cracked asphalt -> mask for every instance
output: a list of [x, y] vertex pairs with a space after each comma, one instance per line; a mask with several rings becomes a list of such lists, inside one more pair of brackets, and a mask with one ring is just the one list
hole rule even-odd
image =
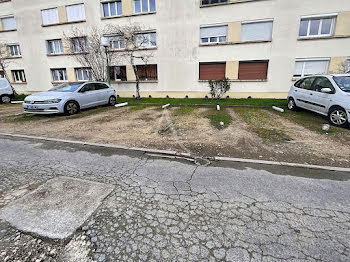
[[111, 193], [71, 238], [64, 242], [57, 242], [21, 232], [0, 219], [0, 261], [264, 261], [350, 261], [350, 174], [346, 173], [259, 165], [215, 163], [207, 167], [195, 165], [189, 162], [162, 159], [134, 152], [87, 146], [0, 137], [0, 208], [29, 192], [48, 180], [60, 176], [71, 177], [115, 185], [115, 189]]

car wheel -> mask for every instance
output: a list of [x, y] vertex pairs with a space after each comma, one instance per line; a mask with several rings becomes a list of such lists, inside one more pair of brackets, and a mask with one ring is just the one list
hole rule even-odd
[[297, 107], [294, 99], [293, 98], [289, 98], [287, 106], [289, 110], [296, 111], [298, 107]]
[[3, 95], [2, 97], [1, 95], [1, 101], [0, 99], [1, 103], [10, 103], [11, 102], [11, 98], [7, 95]]
[[66, 115], [73, 115], [78, 113], [80, 109], [78, 103], [74, 101], [68, 101], [65, 105], [64, 110]]
[[329, 112], [328, 116], [330, 123], [336, 126], [341, 127], [346, 127], [348, 124], [348, 120], [346, 111], [343, 108], [339, 107], [333, 107]]
[[109, 99], [109, 105], [111, 106], [115, 106], [116, 104], [116, 97], [115, 96], [111, 96]]

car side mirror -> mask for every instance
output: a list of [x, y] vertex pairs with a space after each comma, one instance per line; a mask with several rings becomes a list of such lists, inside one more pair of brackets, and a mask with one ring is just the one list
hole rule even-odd
[[333, 90], [330, 88], [322, 88], [321, 91], [322, 93], [326, 93], [329, 94], [333, 93]]
[[82, 89], [77, 92], [81, 93], [85, 93], [85, 91], [86, 90]]

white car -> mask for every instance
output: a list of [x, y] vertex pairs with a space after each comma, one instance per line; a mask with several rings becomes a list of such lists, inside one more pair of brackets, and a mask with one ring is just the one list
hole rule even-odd
[[100, 82], [86, 82], [84, 83], [78, 82], [72, 83], [65, 83], [57, 86], [46, 92], [42, 92], [27, 96], [25, 99], [23, 104], [24, 112], [36, 114], [52, 114], [63, 113], [68, 115], [72, 115], [78, 113], [82, 109], [108, 104], [112, 106], [116, 105], [116, 93], [114, 89], [106, 83]]
[[6, 78], [0, 78], [0, 103], [10, 103], [11, 101], [11, 99], [13, 99], [15, 95], [12, 88], [10, 84]]
[[341, 75], [318, 75], [305, 77], [296, 82], [291, 88], [288, 95], [288, 109], [293, 110], [297, 109], [298, 107], [313, 111], [323, 115], [328, 116], [330, 123], [337, 126], [344, 127], [350, 123], [350, 74], [345, 74]]

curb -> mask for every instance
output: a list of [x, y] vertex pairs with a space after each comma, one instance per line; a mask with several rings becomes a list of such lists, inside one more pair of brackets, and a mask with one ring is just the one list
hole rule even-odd
[[[246, 105], [238, 105], [220, 104], [219, 100], [218, 103], [215, 104], [192, 104], [174, 103], [169, 105], [172, 107], [186, 106], [191, 107], [191, 106], [196, 107], [216, 107], [219, 103], [221, 107], [229, 107], [234, 108], [238, 107], [249, 108], [262, 108], [262, 109], [266, 108], [270, 108], [272, 106], [264, 106]], [[138, 105], [157, 106], [162, 106], [165, 104], [163, 103], [140, 103], [128, 102], [128, 105], [133, 106]], [[125, 103], [123, 102], [122, 102], [120, 103]]]
[[[3, 136], [29, 139], [63, 143], [72, 144], [92, 146], [108, 148], [126, 150], [136, 151], [156, 155], [160, 157], [165, 156], [163, 157], [181, 158], [189, 160], [194, 157], [187, 153], [180, 153], [175, 151], [161, 150], [144, 148], [121, 146], [115, 145], [94, 143], [68, 140], [52, 138], [32, 136], [26, 135], [3, 133], [0, 132], [0, 136]], [[236, 162], [245, 163], [260, 164], [276, 166], [294, 167], [303, 168], [325, 170], [331, 171], [346, 172], [350, 172], [350, 168], [335, 167], [329, 166], [325, 166], [306, 164], [293, 163], [272, 161], [264, 160], [246, 159], [242, 158], [218, 157], [214, 157], [209, 160], [225, 162]]]

